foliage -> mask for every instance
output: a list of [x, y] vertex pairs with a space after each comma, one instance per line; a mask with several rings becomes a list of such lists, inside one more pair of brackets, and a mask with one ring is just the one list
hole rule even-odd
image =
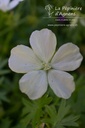
[[[19, 89], [19, 80], [21, 76], [20, 74], [13, 73], [11, 70], [10, 72], [7, 62], [10, 55], [10, 50], [15, 46], [21, 44], [28, 45], [29, 47], [29, 38], [32, 32], [37, 29], [39, 30], [43, 28], [48, 28], [50, 29], [56, 34], [58, 42], [58, 46], [59, 46], [69, 41], [72, 42], [80, 47], [81, 52], [85, 58], [85, 27], [81, 23], [79, 19], [78, 22], [78, 26], [76, 27], [59, 27], [61, 26], [56, 27], [48, 26], [49, 23], [55, 23], [57, 22], [52, 19], [44, 19], [47, 15], [45, 8], [46, 5], [51, 4], [53, 5], [62, 7], [63, 5], [76, 6], [81, 6], [85, 8], [84, 0], [67, 0], [59, 1], [53, 0], [52, 1], [46, 0], [23, 0], [16, 8], [10, 11], [5, 13], [0, 10], [0, 128], [73, 128], [77, 127], [81, 128], [85, 128], [85, 61], [84, 59], [80, 68], [74, 72], [71, 72], [75, 79], [76, 89], [74, 93], [72, 95], [70, 99], [66, 100], [62, 100], [55, 96], [50, 88], [48, 90], [45, 95], [41, 98], [37, 100], [33, 101], [29, 100], [29, 99], [26, 95], [21, 93]], [[84, 8], [81, 13], [79, 11], [77, 12], [80, 17], [82, 16], [85, 17], [84, 10]]]

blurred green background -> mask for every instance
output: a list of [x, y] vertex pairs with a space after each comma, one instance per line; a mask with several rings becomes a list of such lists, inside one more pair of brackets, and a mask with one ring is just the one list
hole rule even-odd
[[[23, 74], [18, 74], [11, 71], [8, 66], [8, 62], [7, 62], [10, 55], [10, 50], [17, 45], [22, 44], [29, 46], [29, 40], [31, 33], [35, 30], [39, 30], [43, 28], [48, 28], [54, 32], [56, 34], [57, 38], [58, 44], [57, 48], [65, 43], [70, 42], [71, 42], [79, 46], [81, 52], [84, 58], [85, 56], [85, 0], [62, 0], [64, 1], [56, 0], [25, 0], [19, 4], [16, 8], [10, 11], [5, 13], [0, 10], [0, 128], [18, 128], [18, 125], [21, 118], [21, 114], [23, 107], [23, 103], [22, 98], [26, 96], [20, 92], [18, 83], [20, 78]], [[81, 65], [76, 71], [72, 72], [73, 77], [74, 76], [76, 87], [76, 89], [72, 96], [68, 101], [71, 105], [73, 112], [79, 115], [80, 115], [79, 124], [79, 128], [85, 128], [85, 61], [83, 58], [83, 61]], [[76, 11], [79, 17], [82, 17], [82, 19], [80, 18], [77, 19], [77, 26], [73, 27], [68, 26], [49, 26], [48, 24], [52, 23], [53, 24], [60, 23], [53, 20], [55, 19], [49, 18], [43, 18], [48, 16], [46, 9], [45, 11], [45, 6], [47, 5], [50, 4], [58, 7], [67, 6], [71, 6], [76, 7], [74, 6], [82, 7], [82, 11]], [[71, 20], [70, 22], [65, 24], [71, 24]], [[73, 20], [75, 21], [75, 16]], [[30, 126], [27, 128], [31, 128]], [[64, 24], [64, 22], [61, 23]]]

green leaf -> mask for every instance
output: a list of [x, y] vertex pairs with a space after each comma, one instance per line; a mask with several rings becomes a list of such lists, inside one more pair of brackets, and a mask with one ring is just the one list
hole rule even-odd
[[30, 116], [28, 115], [26, 116], [22, 119], [21, 119], [20, 123], [22, 128], [26, 128], [30, 121], [31, 121], [31, 116], [30, 118], [31, 114]]
[[71, 116], [68, 116], [61, 121], [62, 125], [67, 126], [73, 126], [78, 127], [78, 123], [75, 122], [79, 119], [79, 116], [69, 115]]
[[2, 84], [5, 78], [4, 77], [0, 77], [0, 86]]
[[56, 109], [54, 105], [49, 105], [51, 106], [46, 106], [46, 111], [50, 118], [46, 119], [45, 118], [45, 122], [49, 123], [54, 124], [54, 122], [55, 122], [57, 117], [57, 113]]
[[0, 75], [2, 75], [10, 73], [10, 70], [6, 69], [8, 70], [0, 70]]
[[22, 118], [23, 126], [24, 127], [25, 127], [30, 123], [31, 123], [33, 127], [34, 127], [39, 124], [40, 124], [41, 120], [41, 119], [43, 116], [43, 111], [45, 108], [45, 106], [49, 104], [52, 100], [52, 98], [50, 97], [47, 96], [49, 95], [44, 95], [43, 97], [37, 100], [33, 101], [29, 100], [30, 99], [26, 100], [28, 99], [23, 99], [23, 102], [25, 107], [23, 109], [22, 116], [23, 120]]
[[0, 101], [10, 102], [9, 101], [9, 100], [6, 95], [6, 92], [0, 92]]
[[11, 124], [12, 121], [8, 118], [4, 118], [6, 119], [3, 119], [0, 125], [0, 128], [10, 128]]
[[0, 69], [1, 69], [5, 66], [6, 66], [8, 59], [3, 59], [5, 60], [0, 59]]
[[6, 74], [10, 72], [11, 71], [7, 69], [3, 69], [6, 65], [8, 60], [6, 59], [2, 60], [0, 57], [0, 75], [2, 75]]
[[63, 126], [56, 126], [58, 127], [53, 127], [56, 128], [66, 128]]
[[[47, 115], [43, 120], [43, 122], [50, 124], [52, 128], [65, 128], [65, 126], [77, 126], [79, 125], [75, 122], [79, 119], [79, 116], [75, 116], [70, 113], [70, 106], [66, 104], [66, 102], [67, 101], [63, 100], [57, 104], [59, 105], [58, 106], [54, 106], [54, 104], [48, 106], [48, 104], [45, 108]], [[60, 103], [60, 107], [59, 104]]]
[[57, 123], [61, 121], [68, 113], [70, 109], [70, 106], [68, 104], [66, 107], [66, 101], [64, 100], [62, 100], [58, 111], [57, 118]]

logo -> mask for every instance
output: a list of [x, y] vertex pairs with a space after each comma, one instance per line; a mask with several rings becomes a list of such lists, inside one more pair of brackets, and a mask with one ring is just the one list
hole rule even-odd
[[[81, 21], [80, 17], [81, 19], [81, 15], [79, 16], [78, 17], [77, 11], [81, 11], [80, 12], [82, 11], [82, 7], [78, 6], [79, 7], [75, 6], [57, 6], [49, 4], [48, 4], [43, 8], [46, 10], [47, 16], [45, 14], [45, 17], [42, 17], [48, 19], [50, 18], [51, 24], [50, 22], [49, 26], [77, 26], [77, 22], [72, 22], [76, 19], [80, 19]], [[83, 20], [82, 23], [83, 24], [84, 24]], [[51, 20], [52, 18], [52, 22]]]
[[45, 6], [45, 10], [47, 11], [49, 19], [51, 17], [52, 17], [53, 12], [54, 14], [53, 7], [53, 6], [49, 4]]

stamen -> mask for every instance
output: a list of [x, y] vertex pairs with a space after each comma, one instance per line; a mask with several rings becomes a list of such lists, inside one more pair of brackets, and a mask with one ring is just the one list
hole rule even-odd
[[51, 67], [52, 66], [48, 63], [43, 63], [43, 70], [49, 70]]

